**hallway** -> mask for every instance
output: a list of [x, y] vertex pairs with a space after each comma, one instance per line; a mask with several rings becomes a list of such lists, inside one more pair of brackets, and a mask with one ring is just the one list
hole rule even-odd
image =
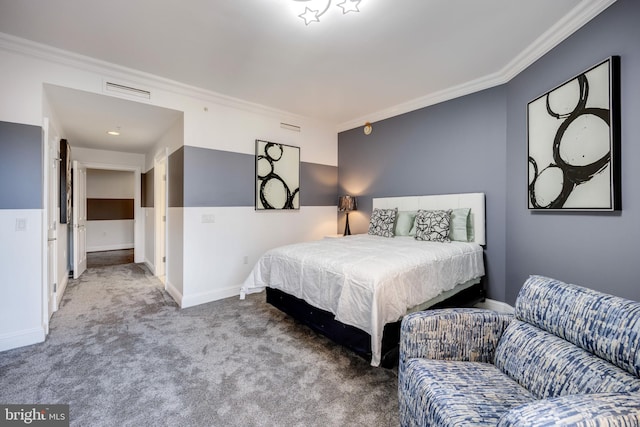
[[125, 249], [123, 250], [102, 251], [96, 252], [87, 252], [87, 268], [94, 268], [134, 263], [134, 249]]

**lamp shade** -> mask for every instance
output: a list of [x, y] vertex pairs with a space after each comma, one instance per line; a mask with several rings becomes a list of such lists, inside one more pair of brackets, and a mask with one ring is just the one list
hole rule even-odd
[[348, 212], [352, 211], [357, 210], [357, 200], [355, 197], [349, 196], [341, 196], [339, 197], [338, 206], [338, 210], [342, 212]]

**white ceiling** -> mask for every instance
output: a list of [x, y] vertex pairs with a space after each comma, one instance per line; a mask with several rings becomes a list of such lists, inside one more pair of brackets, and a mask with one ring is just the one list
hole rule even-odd
[[[79, 147], [145, 154], [183, 114], [182, 112], [113, 97], [46, 84], [45, 93], [54, 113], [56, 121], [63, 129], [58, 129], [66, 140], [74, 147]], [[118, 130], [121, 134], [115, 137], [106, 133], [112, 130]]]
[[[340, 130], [400, 113], [453, 93], [504, 82], [512, 71], [527, 65], [615, 0], [359, 0], [359, 12], [343, 13], [340, 5], [358, 0], [114, 0], [0, 0], [0, 32], [5, 33], [173, 80], [228, 96], [328, 122]], [[319, 21], [306, 25], [299, 16], [305, 9], [322, 10], [329, 4], [329, 8]]]

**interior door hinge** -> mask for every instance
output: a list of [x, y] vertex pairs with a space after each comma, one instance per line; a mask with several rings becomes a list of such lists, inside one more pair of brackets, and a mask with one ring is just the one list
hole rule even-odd
[[165, 214], [162, 218], [162, 221], [165, 222], [166, 222], [166, 216]]
[[53, 286], [53, 291], [54, 293], [57, 292], [57, 283], [54, 283]]
[[163, 256], [162, 258], [162, 262], [165, 263], [166, 263], [166, 256]]

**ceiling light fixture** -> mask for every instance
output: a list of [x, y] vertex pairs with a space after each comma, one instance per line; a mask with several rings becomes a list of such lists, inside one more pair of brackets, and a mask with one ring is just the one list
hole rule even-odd
[[117, 130], [113, 130], [107, 131], [107, 134], [114, 136], [119, 136], [120, 134], [120, 128], [118, 125]]
[[[305, 25], [308, 25], [312, 22], [320, 22], [320, 17], [324, 15], [328, 11], [332, 4], [333, 0], [325, 0], [324, 6], [317, 9], [306, 6], [304, 12], [298, 16], [305, 21]], [[336, 5], [342, 8], [343, 14], [351, 12], [359, 12], [358, 6], [361, 0], [344, 0]], [[298, 2], [312, 2], [316, 5], [318, 0], [292, 0]]]

